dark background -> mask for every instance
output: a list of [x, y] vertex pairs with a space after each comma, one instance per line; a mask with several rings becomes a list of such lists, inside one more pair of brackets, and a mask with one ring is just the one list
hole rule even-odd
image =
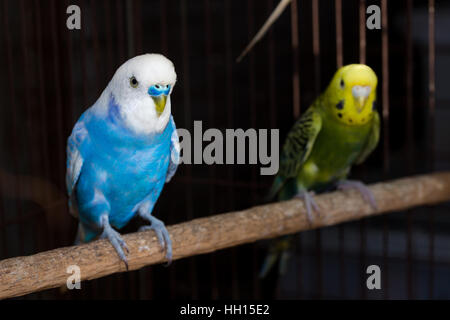
[[[190, 0], [133, 1], [113, 0], [98, 1], [0, 0], [0, 192], [0, 259], [30, 254], [73, 244], [77, 223], [68, 213], [64, 182], [65, 168], [65, 144], [74, 124], [83, 111], [95, 102], [117, 68], [130, 57], [147, 52], [161, 52], [174, 62], [178, 76], [172, 99], [172, 112], [178, 127], [192, 129], [194, 120], [203, 120], [203, 128], [279, 128], [282, 141], [296, 118], [326, 86], [337, 67], [335, 0], [318, 0], [318, 20], [313, 18], [313, 0], [296, 1], [297, 11], [287, 9], [271, 30], [239, 65], [234, 60], [263, 23], [278, 2], [274, 0]], [[393, 299], [398, 298], [450, 298], [450, 224], [448, 203], [437, 206], [420, 208], [301, 233], [286, 276], [280, 279], [274, 274], [262, 282], [256, 276], [266, 251], [266, 241], [173, 262], [170, 267], [156, 266], [82, 283], [82, 291], [65, 291], [55, 289], [29, 295], [24, 298], [84, 299], [89, 298], [345, 298]], [[450, 80], [450, 3], [436, 0], [435, 31], [435, 55], [428, 55], [428, 1], [388, 1], [388, 44], [389, 74], [382, 74], [382, 30], [366, 30], [366, 54], [360, 54], [359, 7], [382, 2], [344, 0], [342, 10], [343, 64], [355, 63], [365, 59], [379, 77], [378, 99], [379, 111], [389, 103], [388, 116], [384, 116], [381, 142], [375, 152], [364, 165], [353, 169], [352, 176], [369, 182], [450, 168], [450, 92], [447, 88]], [[166, 185], [153, 213], [169, 225], [199, 217], [247, 208], [262, 203], [273, 177], [259, 175], [258, 165], [181, 165], [171, 183]], [[372, 264], [380, 265], [382, 273], [382, 289], [373, 292], [366, 289], [366, 267]], [[81, 30], [68, 30], [66, 9], [71, 3], [81, 7]], [[436, 99], [434, 104], [429, 94], [429, 59], [436, 59]], [[293, 103], [292, 75], [297, 71], [300, 77], [299, 104]], [[292, 15], [298, 18], [299, 48], [292, 48]], [[133, 221], [121, 233], [135, 232], [142, 221]], [[383, 81], [389, 81], [389, 96], [383, 98], [381, 89]], [[319, 41], [319, 51], [313, 52], [313, 28]]]

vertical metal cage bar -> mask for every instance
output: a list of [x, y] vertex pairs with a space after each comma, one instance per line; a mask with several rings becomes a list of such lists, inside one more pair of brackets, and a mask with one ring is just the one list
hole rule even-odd
[[91, 27], [92, 45], [92, 49], [93, 49], [96, 68], [96, 85], [97, 93], [99, 93], [101, 89], [101, 84], [105, 78], [100, 78], [100, 74], [104, 74], [100, 67], [102, 65], [100, 55], [99, 57], [100, 52], [100, 48], [98, 36], [97, 17], [95, 5], [96, 1], [90, 0], [91, 16]]
[[[225, 45], [226, 49], [225, 54], [226, 74], [224, 86], [226, 90], [226, 94], [227, 122], [228, 128], [233, 122], [233, 87], [232, 66], [231, 33], [231, 29], [230, 0], [224, 0], [224, 35]], [[231, 278], [232, 276], [231, 287], [232, 295], [234, 298], [236, 289], [235, 290], [236, 259], [234, 256], [236, 255], [234, 247], [230, 250], [231, 260]], [[233, 189], [230, 185], [227, 189], [227, 197], [232, 207], [234, 203], [234, 196]], [[233, 171], [229, 166], [227, 169], [227, 180], [232, 184], [234, 179], [233, 175]]]
[[[299, 57], [299, 36], [298, 13], [298, 0], [293, 0], [291, 3], [290, 14], [291, 12], [291, 37], [292, 59], [292, 89], [293, 93], [292, 97], [293, 101], [292, 108], [292, 112], [294, 120], [299, 118], [301, 112], [300, 89], [300, 75], [299, 66], [300, 62]], [[298, 269], [298, 276], [299, 279], [298, 284], [298, 288], [299, 296], [302, 296], [303, 282], [301, 269]], [[299, 249], [298, 252], [301, 260], [302, 252], [302, 236], [300, 233], [298, 236], [297, 245]]]
[[[86, 56], [87, 54], [86, 44], [87, 40], [85, 32], [85, 28], [81, 28], [80, 32], [81, 54], [80, 52], [81, 62], [81, 67], [82, 89], [82, 98], [83, 103], [82, 110], [83, 110], [88, 107], [88, 80], [86, 72], [87, 70]], [[85, 1], [83, 4], [85, 5]]]
[[428, 35], [429, 41], [428, 45], [429, 53], [428, 51], [429, 57], [428, 65], [429, 69], [429, 108], [430, 114], [434, 120], [435, 102], [435, 0], [429, 0], [428, 5]]
[[406, 145], [407, 167], [408, 173], [411, 173], [413, 169], [413, 141], [412, 141], [414, 129], [413, 126], [413, 54], [412, 31], [412, 14], [413, 0], [407, 0], [406, 5], [406, 33], [405, 37], [406, 59], [406, 71], [405, 75], [406, 87], [406, 133]]
[[292, 57], [293, 68], [292, 79], [293, 101], [293, 116], [296, 120], [300, 115], [300, 87], [299, 64], [299, 44], [298, 21], [298, 11], [297, 0], [292, 0], [290, 9], [291, 15], [291, 35]]
[[[406, 158], [408, 174], [412, 173], [414, 168], [413, 159], [413, 110], [413, 55], [412, 32], [412, 8], [413, 4], [412, 0], [407, 0], [406, 5], [406, 76], [406, 122]], [[412, 218], [413, 210], [407, 210], [406, 214], [407, 234], [407, 246], [406, 251], [407, 261], [406, 266], [407, 296], [409, 299], [413, 299], [413, 269], [412, 271], [413, 259], [412, 245], [413, 239], [412, 228], [413, 220]]]
[[[342, 8], [342, 0], [335, 0], [335, 14], [336, 36], [336, 67], [337, 69], [343, 66], [343, 41]], [[338, 249], [339, 259], [339, 282], [341, 297], [346, 297], [345, 266], [345, 228], [342, 224], [338, 224], [338, 237], [339, 245]]]
[[[87, 64], [88, 50], [87, 46], [88, 40], [88, 36], [86, 35], [87, 23], [86, 21], [80, 31], [81, 53], [80, 52], [81, 60], [81, 67], [82, 91], [83, 105], [81, 110], [84, 110], [89, 107], [89, 103], [90, 101], [88, 96], [89, 80], [90, 80], [87, 74], [87, 70], [88, 62]], [[99, 291], [99, 281], [92, 281], [90, 288], [89, 286], [90, 291], [90, 295], [94, 297], [98, 295]], [[79, 4], [83, 7], [87, 7], [87, 0], [84, 0]], [[99, 82], [94, 87], [99, 89]]]
[[388, 11], [387, 0], [381, 0], [382, 24], [382, 107], [383, 129], [383, 169], [386, 175], [390, 167], [389, 161], [389, 44], [388, 21]]
[[[32, 78], [31, 71], [31, 67], [29, 61], [29, 51], [27, 48], [28, 43], [27, 16], [24, 0], [19, 1], [20, 33], [20, 38], [21, 55], [24, 79], [23, 80], [25, 87], [24, 91], [25, 95], [24, 100], [25, 104], [24, 113], [22, 117], [19, 116], [26, 125], [23, 129], [25, 129], [24, 135], [28, 141], [24, 144], [30, 153], [25, 164], [25, 170], [34, 174], [33, 166], [36, 160], [33, 146], [29, 143], [33, 137], [32, 119], [31, 92], [30, 87], [32, 86], [31, 82]], [[36, 194], [36, 190], [31, 185], [24, 185], [22, 191], [27, 194], [29, 191], [33, 198]], [[19, 225], [21, 237], [25, 237], [24, 226], [27, 222], [23, 221]], [[37, 236], [35, 232], [33, 236]], [[26, 252], [22, 252], [23, 255]]]
[[360, 0], [359, 3], [359, 57], [361, 65], [366, 63], [366, 44], [365, 13], [366, 7], [365, 0]]
[[[250, 98], [249, 102], [250, 114], [250, 124], [252, 128], [256, 128], [257, 126], [256, 94], [255, 63], [255, 55], [253, 50], [249, 54], [249, 70], [248, 68], [249, 76], [249, 90]], [[247, 13], [248, 21], [248, 31], [249, 41], [251, 40], [254, 34], [255, 16], [254, 14], [255, 10], [254, 0], [248, 0], [248, 9]], [[256, 299], [260, 296], [260, 292], [259, 281], [257, 272], [253, 272], [253, 298]], [[254, 243], [252, 246], [252, 260], [253, 268], [258, 269], [257, 248]], [[257, 176], [256, 167], [252, 165], [251, 172], [251, 179], [254, 183], [257, 182]], [[251, 188], [251, 193], [252, 203], [256, 203], [257, 199], [256, 188]]]
[[[33, 68], [30, 62], [29, 50], [26, 46], [30, 44], [29, 37], [29, 32], [28, 23], [26, 7], [24, 1], [25, 0], [21, 0], [19, 4], [21, 28], [20, 36], [21, 40], [20, 42], [23, 73], [24, 77], [23, 82], [25, 86], [25, 110], [22, 120], [25, 124], [25, 127], [23, 127], [27, 142], [25, 145], [29, 152], [29, 156], [25, 165], [27, 169], [26, 171], [31, 173], [31, 175], [37, 174], [35, 166], [36, 160], [35, 146], [31, 144], [31, 142], [34, 136], [34, 131], [32, 117], [32, 101], [36, 101], [32, 97], [32, 93], [30, 89], [32, 86], [32, 79], [34, 75], [32, 72]], [[28, 194], [28, 191], [34, 200], [36, 192], [35, 186], [24, 186], [24, 192]], [[33, 232], [34, 242], [34, 250], [38, 251], [37, 244], [37, 233]], [[22, 225], [20, 229], [24, 229]], [[24, 221], [21, 225], [26, 223]]]
[[320, 82], [321, 84], [320, 77], [320, 41], [319, 18], [319, 0], [312, 0], [312, 29], [313, 47], [314, 69], [315, 84], [314, 88], [315, 92], [315, 96], [318, 96], [320, 89]]
[[[277, 122], [276, 104], [275, 97], [275, 79], [276, 75], [275, 70], [275, 38], [273, 32], [273, 28], [271, 28], [268, 33], [268, 40], [269, 44], [268, 47], [268, 62], [267, 67], [268, 65], [269, 83], [269, 94], [270, 116], [270, 127], [275, 129]], [[268, 12], [271, 12], [273, 7], [273, 0], [267, 0]]]
[[133, 9], [134, 9], [133, 16], [134, 25], [135, 39], [135, 50], [134, 55], [138, 55], [143, 54], [142, 33], [142, 4], [141, 0], [134, 0], [134, 4]]
[[125, 1], [126, 23], [126, 28], [127, 50], [127, 57], [128, 59], [132, 57], [133, 57], [133, 53], [135, 52], [135, 39], [133, 17], [133, 10], [134, 2], [132, 1]]
[[[11, 123], [12, 158], [14, 174], [18, 174], [19, 172], [18, 145], [17, 128], [17, 103], [15, 89], [13, 85], [15, 83], [14, 70], [15, 63], [14, 65], [13, 45], [11, 41], [10, 24], [8, 16], [9, 16], [9, 10], [8, 1], [4, 1], [3, 5], [4, 18], [3, 16], [4, 28], [4, 32], [7, 63], [8, 83], [8, 87], [10, 99], [10, 104], [12, 112]], [[22, 224], [19, 224], [19, 230], [17, 242], [19, 243], [19, 254], [23, 254], [24, 247], [23, 228]], [[23, 207], [16, 195], [15, 204], [15, 208], [17, 211], [17, 217], [19, 222], [23, 222]], [[20, 181], [17, 181], [14, 187], [14, 194], [19, 195], [22, 191], [22, 187]], [[8, 222], [5, 226], [5, 233], [8, 225]]]
[[[8, 248], [7, 243], [5, 209], [4, 204], [5, 198], [4, 200], [3, 194], [0, 193], [0, 231], [2, 240], [2, 244], [0, 254], [0, 259], [4, 259], [4, 258], [8, 257]], [[4, 26], [4, 17], [6, 13], [4, 10], [4, 6], [0, 6], [0, 26]], [[0, 177], [0, 187], [2, 191], [4, 187], [5, 189], [6, 183], [4, 177]], [[2, 46], [5, 45], [5, 35], [0, 31], [0, 43]], [[0, 66], [5, 67], [4, 64]], [[6, 58], [3, 55], [2, 58]]]
[[160, 30], [161, 44], [161, 52], [165, 55], [169, 54], [168, 53], [168, 40], [167, 42], [168, 36], [168, 31], [167, 24], [168, 26], [167, 13], [167, 0], [160, 0], [160, 24], [161, 32]]
[[[73, 92], [74, 88], [73, 81], [73, 74], [72, 70], [73, 66], [73, 59], [72, 34], [74, 34], [70, 31], [62, 34], [61, 45], [62, 56], [61, 61], [63, 66], [67, 66], [66, 68], [62, 68], [61, 78], [66, 86], [61, 86], [61, 90], [63, 90], [64, 101], [64, 109], [61, 109], [62, 117], [62, 131], [60, 132], [63, 145], [60, 151], [63, 161], [61, 164], [62, 170], [62, 176], [63, 182], [62, 187], [65, 188], [65, 172], [66, 166], [65, 167], [66, 153], [66, 134], [64, 128], [65, 128], [64, 124], [72, 124], [74, 119], [74, 96]], [[73, 241], [73, 239], [69, 239], [70, 235], [67, 231], [71, 230], [68, 217], [67, 215], [62, 221], [66, 229], [67, 230], [63, 239], [64, 243], [68, 241]], [[58, 2], [62, 8], [67, 8], [70, 4], [69, 0], [66, 2]], [[64, 214], [69, 213], [65, 210], [63, 210]], [[60, 108], [63, 108], [62, 104]], [[62, 194], [64, 194], [65, 189], [64, 190]], [[66, 209], [65, 205], [63, 208]]]
[[[102, 65], [100, 54], [99, 32], [97, 23], [98, 21], [97, 11], [95, 6], [98, 1], [89, 0], [90, 16], [90, 30], [88, 30], [88, 34], [91, 39], [90, 47], [88, 49], [88, 58], [90, 55], [90, 51], [92, 51], [92, 56], [94, 57], [95, 65], [95, 83], [93, 87], [95, 88], [95, 94], [94, 98], [101, 93], [102, 87], [102, 83], [106, 82], [106, 77], [105, 73], [101, 67]], [[93, 289], [94, 293], [103, 295], [109, 298], [113, 297], [112, 296], [112, 285], [113, 281], [111, 277], [111, 280], [104, 279], [100, 279], [94, 282]], [[84, 5], [87, 5], [86, 1]]]
[[[105, 15], [106, 45], [108, 49], [107, 58], [107, 69], [108, 77], [111, 78], [114, 74], [117, 63], [118, 60], [120, 65], [125, 59], [125, 38], [124, 34], [125, 30], [125, 26], [123, 12], [124, 9], [123, 0], [116, 0], [114, 5], [110, 0], [105, 0], [103, 4]], [[146, 297], [151, 298], [153, 284], [150, 277], [152, 274], [152, 270], [148, 268], [144, 270], [140, 270], [135, 273], [138, 283], [135, 287], [137, 298], [141, 292], [146, 295]], [[116, 289], [122, 292], [126, 292], [129, 288], [127, 295], [132, 298], [134, 293], [130, 292], [133, 287], [134, 274], [120, 274], [115, 277]], [[116, 44], [114, 44], [113, 32], [111, 26], [111, 17], [115, 28], [116, 32]], [[113, 56], [112, 52], [115, 52], [115, 56]], [[126, 284], [128, 280], [129, 285]]]
[[[73, 89], [74, 91], [73, 74], [72, 70], [73, 66], [73, 52], [74, 52], [72, 44], [72, 38], [73, 32], [69, 32], [65, 34], [63, 43], [64, 43], [67, 60], [71, 66], [66, 69], [67, 90], [66, 94], [67, 100], [67, 106], [66, 110], [68, 111], [66, 117], [67, 122], [71, 125], [74, 121], [74, 114], [73, 110], [74, 98]], [[68, 0], [64, 2], [66, 7], [70, 6], [70, 1]], [[65, 152], [65, 144], [63, 149]]]
[[[53, 101], [55, 110], [55, 115], [54, 122], [56, 123], [57, 135], [56, 145], [57, 147], [56, 151], [58, 155], [58, 163], [56, 166], [56, 171], [58, 174], [58, 185], [64, 186], [65, 166], [65, 138], [63, 137], [64, 131], [63, 125], [64, 121], [62, 105], [62, 93], [60, 65], [60, 57], [59, 50], [60, 46], [57, 31], [59, 28], [57, 27], [58, 21], [56, 11], [57, 4], [52, 0], [50, 3], [50, 15], [51, 37], [51, 47], [53, 58], [53, 74], [55, 95], [55, 100]], [[66, 231], [68, 227], [68, 224], [64, 223], [61, 227]], [[59, 242], [66, 239], [58, 239]]]
[[[64, 99], [64, 106], [63, 119], [65, 120], [62, 124], [67, 123], [70, 125], [75, 122], [74, 115], [74, 94], [73, 67], [74, 65], [72, 40], [73, 32], [69, 31], [61, 34], [62, 47], [66, 50], [62, 51], [62, 65], [69, 67], [64, 68], [61, 76], [64, 80], [62, 81], [67, 84], [65, 91], [62, 87]], [[62, 150], [61, 151], [63, 155], [64, 161], [66, 158], [65, 152], [66, 148], [66, 138], [64, 128], [61, 133], [63, 142]], [[61, 8], [67, 8], [72, 3], [68, 0], [63, 2], [58, 2], [62, 4]], [[65, 162], [63, 162], [62, 167], [64, 175], [61, 177], [65, 178]], [[65, 223], [67, 229], [65, 230], [70, 230], [70, 227], [68, 223]], [[63, 188], [66, 186], [63, 182]], [[111, 14], [108, 11], [107, 15]], [[67, 218], [64, 220], [68, 222]], [[68, 241], [65, 238], [64, 241]], [[74, 241], [71, 238], [70, 241]], [[69, 63], [64, 63], [67, 61]]]
[[[203, 4], [204, 10], [205, 36], [205, 47], [206, 63], [207, 67], [204, 69], [206, 70], [205, 77], [207, 89], [208, 117], [210, 126], [213, 125], [215, 116], [214, 107], [214, 70], [213, 72], [214, 67], [212, 59], [213, 52], [212, 45], [212, 41], [213, 37], [212, 33], [211, 18], [212, 13], [210, 0], [204, 0]], [[217, 299], [219, 293], [218, 291], [216, 265], [217, 267], [216, 258], [216, 254], [212, 253], [210, 256], [211, 272], [211, 299]], [[214, 212], [216, 205], [216, 193], [215, 186], [212, 186], [209, 190], [209, 211]], [[212, 181], [216, 181], [216, 173], [215, 166], [208, 166], [209, 179]]]
[[342, 0], [335, 0], [335, 13], [336, 35], [336, 62], [337, 68], [339, 68], [343, 66], [343, 40], [342, 19]]
[[112, 37], [111, 18], [111, 0], [104, 0], [103, 2], [104, 18], [105, 30], [104, 28], [106, 35], [106, 45], [107, 49], [106, 56], [107, 71], [108, 77], [112, 77], [114, 70], [112, 53], [114, 52], [112, 43], [113, 41]]
[[[390, 168], [389, 155], [389, 110], [389, 45], [388, 18], [388, 11], [387, 0], [381, 0], [382, 26], [382, 108], [383, 130], [383, 168], [384, 176], [387, 177]], [[389, 248], [389, 225], [387, 216], [383, 216], [383, 224], [382, 247], [384, 277], [383, 278], [383, 299], [389, 299], [389, 289], [388, 285], [389, 273], [388, 252]]]
[[[428, 88], [429, 92], [428, 102], [429, 124], [429, 141], [431, 148], [431, 152], [429, 152], [429, 169], [434, 170], [435, 148], [434, 126], [435, 120], [435, 0], [429, 0], [428, 3], [428, 62], [429, 84]], [[434, 208], [430, 208], [429, 213], [429, 281], [429, 298], [433, 300], [434, 294], [435, 265], [434, 252], [435, 241], [434, 218]]]
[[[186, 0], [180, 0], [181, 28], [181, 39], [183, 51], [182, 59], [183, 69], [183, 97], [185, 117], [185, 125], [189, 126], [192, 120], [191, 113], [190, 81], [189, 51], [188, 29], [187, 12], [187, 4]], [[198, 290], [197, 279], [196, 262], [195, 257], [190, 259], [189, 272], [192, 291], [192, 298], [197, 299], [199, 294]], [[194, 218], [193, 211], [193, 199], [192, 188], [188, 187], [186, 191], [186, 201], [187, 219], [190, 220]], [[186, 176], [188, 180], [188, 184], [192, 185], [192, 170], [191, 166], [186, 166]]]
[[[320, 90], [320, 32], [319, 27], [320, 23], [319, 16], [319, 0], [312, 0], [312, 21], [313, 43], [313, 52], [315, 75], [315, 94], [317, 97]], [[322, 249], [322, 241], [321, 230], [315, 230], [316, 261], [317, 268], [316, 269], [317, 275], [316, 279], [317, 283], [316, 287], [317, 289], [316, 293], [318, 298], [322, 298], [323, 292], [323, 272]]]
[[125, 60], [125, 49], [124, 28], [125, 28], [124, 23], [124, 15], [123, 17], [124, 8], [123, 1], [121, 0], [116, 0], [116, 5], [115, 7], [116, 11], [116, 15], [115, 20], [117, 24], [117, 46], [118, 58], [121, 62]]
[[[169, 57], [168, 28], [168, 19], [167, 0], [162, 0], [159, 2], [160, 8], [160, 49], [162, 54]], [[177, 298], [177, 268], [170, 268], [169, 273], [169, 285], [171, 298]], [[148, 268], [146, 275], [147, 281], [150, 285], [149, 293], [151, 297], [155, 297], [156, 292], [153, 278], [155, 273], [152, 268]], [[175, 203], [170, 201], [170, 209], [168, 217], [168, 221], [173, 220], [175, 209], [174, 211]]]
[[[366, 19], [365, 14], [366, 8], [366, 4], [365, 0], [360, 0], [359, 3], [359, 59], [361, 64], [366, 64], [366, 22], [365, 24]], [[360, 275], [361, 279], [364, 279], [365, 273], [366, 257], [367, 244], [366, 224], [366, 220], [362, 219], [359, 223], [360, 245], [359, 255], [360, 263]], [[367, 299], [367, 291], [365, 285], [361, 283], [360, 290], [360, 295], [362, 299]], [[365, 173], [365, 167], [363, 167], [363, 176]]]
[[[225, 34], [224, 32], [226, 47], [226, 84], [225, 84], [227, 95], [226, 101], [227, 109], [227, 126], [232, 129], [234, 121], [233, 86], [233, 70], [232, 47], [232, 33], [231, 0], [225, 0], [225, 13], [224, 18]], [[231, 294], [233, 299], [239, 299], [239, 291], [237, 273], [237, 248], [233, 247], [230, 251], [231, 261]], [[227, 174], [228, 180], [230, 183], [228, 186], [228, 197], [230, 205], [230, 208], [234, 208], [235, 204], [234, 190], [233, 186], [234, 182], [234, 174], [230, 165]]]

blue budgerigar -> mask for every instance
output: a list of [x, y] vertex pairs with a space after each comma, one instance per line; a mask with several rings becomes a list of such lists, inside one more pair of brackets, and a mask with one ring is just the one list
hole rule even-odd
[[67, 144], [67, 165], [66, 182], [68, 191], [70, 212], [80, 219], [76, 242], [88, 242], [98, 238], [107, 238], [111, 243], [128, 268], [126, 254], [128, 248], [121, 236], [113, 227], [119, 229], [123, 227], [137, 214], [151, 224], [142, 228], [154, 230], [161, 245], [166, 251], [166, 257], [170, 264], [172, 257], [171, 239], [163, 222], [152, 215], [153, 208], [165, 183], [171, 180], [178, 166], [180, 148], [175, 125], [171, 112], [171, 94], [176, 81], [176, 73], [172, 62], [161, 54], [144, 54], [130, 59], [118, 68], [112, 79], [95, 104], [83, 113], [74, 127]]

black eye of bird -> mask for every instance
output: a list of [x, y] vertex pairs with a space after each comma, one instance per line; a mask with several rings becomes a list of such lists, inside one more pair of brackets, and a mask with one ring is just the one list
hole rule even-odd
[[344, 81], [342, 78], [340, 81], [340, 87], [343, 89], [345, 85]]
[[138, 84], [138, 81], [137, 80], [134, 76], [130, 78], [130, 84], [133, 88], [137, 88]]

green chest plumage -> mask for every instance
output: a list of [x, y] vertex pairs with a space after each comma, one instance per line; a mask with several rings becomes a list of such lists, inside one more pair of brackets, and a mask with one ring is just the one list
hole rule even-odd
[[297, 183], [308, 189], [318, 189], [323, 188], [341, 178], [346, 176], [352, 164], [354, 163], [366, 144], [372, 125], [371, 121], [361, 126], [349, 126], [339, 122], [327, 114], [322, 114], [322, 127], [317, 137], [308, 159], [303, 165], [297, 177]]

